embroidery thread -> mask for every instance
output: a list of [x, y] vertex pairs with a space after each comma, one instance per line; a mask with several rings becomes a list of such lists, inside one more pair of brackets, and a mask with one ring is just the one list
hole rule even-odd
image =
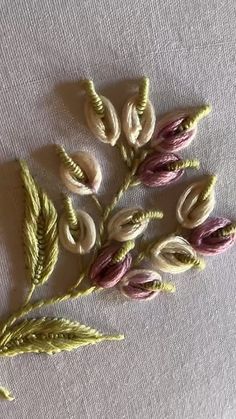
[[[149, 98], [149, 79], [145, 77], [141, 80], [138, 94], [128, 99], [124, 106], [122, 116], [122, 126], [127, 142], [122, 142], [120, 138], [121, 126], [116, 110], [109, 100], [96, 92], [92, 80], [87, 80], [84, 84], [87, 95], [85, 106], [85, 115], [88, 127], [94, 136], [103, 142], [118, 148], [122, 159], [127, 167], [127, 173], [123, 183], [111, 200], [110, 204], [104, 208], [99, 199], [98, 193], [102, 180], [102, 173], [99, 164], [95, 158], [84, 151], [69, 154], [62, 145], [57, 145], [57, 151], [60, 161], [60, 176], [63, 184], [72, 194], [90, 196], [96, 206], [100, 220], [97, 228], [93, 217], [84, 210], [73, 206], [71, 195], [63, 195], [63, 211], [59, 218], [53, 203], [33, 178], [26, 163], [22, 161], [19, 163], [25, 198], [25, 212], [23, 228], [23, 242], [25, 250], [25, 258], [29, 281], [29, 289], [23, 305], [0, 324], [0, 356], [9, 357], [27, 353], [44, 353], [52, 355], [62, 351], [70, 351], [86, 345], [125, 339], [123, 334], [113, 335], [103, 334], [89, 327], [64, 318], [24, 318], [29, 314], [38, 309], [61, 302], [88, 296], [94, 292], [114, 287], [128, 299], [141, 301], [150, 300], [161, 294], [170, 294], [176, 291], [176, 284], [164, 280], [159, 272], [170, 274], [178, 274], [193, 269], [204, 269], [205, 261], [200, 255], [216, 255], [226, 250], [236, 242], [236, 224], [225, 218], [208, 218], [215, 206], [215, 197], [214, 188], [217, 176], [209, 176], [203, 180], [190, 184], [180, 197], [176, 209], [176, 217], [179, 224], [177, 231], [162, 237], [157, 236], [151, 241], [142, 241], [151, 222], [158, 224], [163, 217], [163, 213], [160, 208], [145, 209], [141, 207], [123, 208], [113, 212], [127, 190], [141, 185], [151, 188], [165, 187], [179, 180], [187, 169], [199, 169], [201, 163], [196, 159], [183, 159], [174, 153], [190, 145], [196, 135], [198, 122], [210, 112], [210, 106], [171, 112], [158, 121], [155, 129], [156, 118], [153, 106]], [[86, 267], [82, 268], [75, 283], [62, 295], [57, 295], [47, 299], [31, 300], [36, 290], [47, 282], [53, 272], [58, 259], [59, 243], [68, 251], [80, 255], [82, 267], [83, 255], [91, 254], [90, 260]], [[0, 396], [6, 400], [14, 399], [8, 390], [1, 386]], [[85, 288], [80, 285], [86, 277], [90, 284]], [[143, 262], [151, 267], [142, 266]]]

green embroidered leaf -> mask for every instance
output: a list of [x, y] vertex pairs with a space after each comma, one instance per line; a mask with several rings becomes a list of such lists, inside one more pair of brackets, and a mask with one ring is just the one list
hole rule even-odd
[[0, 387], [0, 398], [10, 401], [13, 401], [14, 399], [14, 398], [10, 392], [9, 390], [4, 387]]
[[24, 232], [24, 242], [26, 263], [32, 284], [40, 285], [47, 281], [53, 270], [58, 258], [58, 241], [57, 218], [57, 214], [54, 206], [45, 193], [40, 188], [33, 179], [25, 162], [20, 162], [21, 168], [21, 175], [25, 192], [25, 209]]
[[22, 321], [21, 323], [8, 329], [1, 340], [0, 352], [0, 356], [13, 356], [25, 353], [41, 353], [54, 354], [63, 351], [70, 351], [79, 347], [91, 344], [96, 344], [103, 341], [112, 340], [120, 340], [124, 338], [124, 335], [110, 336], [104, 335], [97, 331], [81, 324], [66, 319], [50, 318], [43, 317], [38, 319], [30, 319]]

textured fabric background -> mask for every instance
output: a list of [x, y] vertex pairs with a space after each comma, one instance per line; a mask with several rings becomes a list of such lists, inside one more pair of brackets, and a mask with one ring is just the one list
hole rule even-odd
[[[137, 80], [142, 75], [150, 75], [152, 98], [158, 115], [176, 106], [195, 105], [210, 102], [215, 112], [201, 124], [197, 138], [183, 155], [200, 158], [202, 165], [201, 172], [218, 173], [216, 214], [235, 218], [236, 208], [235, 132], [236, 86], [235, 29], [236, 5], [234, 0], [223, 1], [153, 0], [138, 1], [50, 0], [0, 0], [0, 134], [1, 155], [0, 194], [1, 274], [0, 315], [5, 316], [22, 302], [27, 285], [21, 239], [23, 208], [23, 197], [16, 158], [22, 157], [27, 159], [34, 174], [54, 200], [59, 210], [61, 185], [58, 174], [58, 162], [53, 143], [63, 143], [68, 150], [88, 150], [99, 158], [103, 168], [104, 180], [100, 199], [108, 204], [109, 197], [118, 187], [125, 175], [125, 168], [120, 162], [117, 151], [96, 141], [85, 128], [82, 109], [84, 97], [76, 81], [89, 76], [95, 80], [97, 88], [111, 99], [119, 112], [125, 99], [135, 89]], [[174, 279], [179, 287], [175, 295], [165, 296], [148, 303], [135, 303], [123, 300], [115, 290], [43, 310], [41, 314], [63, 316], [78, 320], [108, 333], [125, 332], [125, 342], [107, 343], [52, 357], [31, 355], [1, 360], [0, 384], [10, 387], [16, 397], [16, 402], [0, 402], [0, 419], [79, 419], [142, 419], [232, 419], [236, 417], [235, 319], [236, 269], [235, 265], [236, 247], [224, 255], [209, 259], [205, 271], [199, 274], [191, 272]], [[153, 224], [156, 234], [172, 231], [175, 225], [174, 215], [177, 198], [189, 180], [198, 175], [192, 171], [181, 183], [162, 192], [138, 189], [128, 194], [121, 205], [142, 202], [147, 207], [155, 206], [166, 211], [166, 221], [161, 224]], [[79, 269], [79, 258], [62, 251], [54, 276], [38, 295], [52, 295], [65, 291], [77, 277]], [[95, 215], [94, 206], [89, 204], [89, 198], [76, 201]]]

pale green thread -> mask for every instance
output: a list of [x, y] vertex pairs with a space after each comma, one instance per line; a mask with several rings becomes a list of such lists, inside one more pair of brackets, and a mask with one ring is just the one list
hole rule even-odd
[[169, 293], [173, 293], [176, 292], [176, 287], [173, 283], [167, 282], [161, 282], [160, 287], [160, 291]]
[[144, 259], [149, 257], [152, 246], [156, 243], [156, 240], [151, 240], [153, 241], [149, 241], [143, 242], [142, 246], [138, 254], [134, 260], [132, 264], [132, 267], [136, 267], [141, 264], [141, 263]]
[[[75, 283], [71, 288], [70, 291], [72, 292], [81, 284], [87, 273], [89, 269], [90, 268], [84, 268], [86, 269], [82, 269], [78, 279]], [[89, 265], [90, 267], [90, 264]]]
[[119, 201], [122, 197], [124, 193], [128, 190], [131, 185], [136, 186], [137, 185], [132, 185], [132, 183], [135, 179], [134, 180], [134, 176], [140, 163], [140, 159], [134, 159], [132, 167], [128, 175], [127, 175], [123, 184], [120, 188], [110, 204], [106, 209], [104, 212], [101, 222], [99, 230], [100, 243], [99, 241], [98, 246], [99, 248], [104, 241], [105, 239], [105, 224], [110, 214], [116, 206]]
[[147, 105], [148, 98], [149, 92], [149, 78], [147, 77], [143, 77], [140, 84], [139, 93], [136, 106], [137, 112], [140, 117], [142, 116]]
[[[82, 297], [87, 296], [96, 291], [100, 288], [93, 286], [89, 288], [84, 290], [77, 290], [73, 289], [69, 290], [66, 294], [59, 296], [55, 296], [51, 298], [47, 299], [43, 299], [35, 302], [26, 304], [10, 316], [1, 326], [0, 332], [0, 336], [2, 336], [8, 328], [12, 326], [16, 321], [28, 314], [34, 310], [42, 308], [51, 305], [67, 301], [71, 299], [76, 299]], [[2, 341], [0, 339], [0, 345], [2, 345]]]
[[64, 195], [63, 198], [64, 209], [66, 217], [69, 227], [73, 230], [77, 230], [78, 228], [78, 223], [77, 214], [74, 208], [73, 207], [72, 201], [70, 197]]
[[79, 347], [91, 344], [96, 344], [103, 341], [112, 340], [119, 340], [124, 339], [124, 335], [104, 335], [97, 331], [81, 324], [77, 322], [73, 322], [69, 320], [61, 318], [49, 318], [43, 317], [38, 319], [29, 319], [25, 320], [13, 327], [2, 337], [2, 341], [0, 349], [0, 356], [13, 356], [28, 352], [54, 354], [63, 351], [70, 351]]
[[194, 115], [187, 118], [182, 122], [181, 126], [181, 130], [189, 130], [193, 128], [200, 120], [208, 115], [211, 111], [211, 106], [207, 105], [201, 107], [199, 107], [195, 113], [194, 114]]
[[105, 109], [101, 98], [96, 92], [93, 81], [91, 80], [86, 80], [84, 83], [85, 88], [88, 96], [89, 98], [94, 111], [94, 112], [102, 118], [105, 116]]
[[135, 247], [135, 242], [132, 240], [128, 240], [130, 241], [125, 242], [112, 258], [112, 263], [119, 263], [123, 261], [128, 253]]
[[218, 237], [222, 237], [223, 238], [228, 237], [235, 234], [236, 232], [236, 223], [233, 223], [225, 227], [221, 228], [218, 230], [217, 231], [217, 235]]
[[10, 401], [16, 400], [15, 399], [11, 393], [8, 389], [4, 387], [0, 387], [0, 398], [3, 399]]
[[134, 224], [138, 224], [143, 222], [157, 219], [162, 219], [163, 217], [163, 213], [162, 211], [154, 210], [151, 210], [147, 211], [140, 211], [135, 213], [130, 221], [130, 223]]
[[128, 148], [128, 150], [119, 140], [116, 144], [116, 145], [118, 148], [123, 161], [124, 161], [128, 168], [131, 168], [133, 162], [134, 156], [134, 152], [132, 148]]
[[215, 175], [211, 175], [213, 176], [209, 176], [209, 179], [204, 188], [204, 189], [199, 196], [198, 200], [199, 202], [204, 201], [209, 197], [217, 181], [217, 176]]
[[33, 284], [32, 282], [31, 287], [26, 298], [24, 305], [28, 304], [31, 299], [36, 287], [35, 284]]
[[145, 250], [144, 250], [140, 252], [139, 252], [138, 256], [135, 258], [132, 264], [133, 267], [135, 267], [139, 265], [145, 258], [147, 255]]
[[194, 256], [182, 254], [180, 253], [175, 253], [175, 257], [182, 263], [188, 265], [192, 265], [190, 266], [195, 267], [202, 270], [203, 269], [205, 268], [205, 262], [203, 259], [199, 258], [195, 258]]
[[96, 205], [96, 206], [100, 213], [103, 213], [103, 207], [98, 198], [95, 194], [91, 194], [93, 195], [90, 195]]
[[[33, 277], [33, 284], [27, 298], [25, 303], [17, 312], [13, 313], [1, 327], [0, 335], [2, 338], [0, 343], [3, 356], [11, 356], [26, 352], [37, 352], [44, 351], [48, 353], [58, 352], [58, 350], [70, 350], [81, 345], [80, 340], [72, 345], [67, 342], [55, 350], [54, 343], [52, 348], [48, 338], [57, 338], [58, 333], [46, 335], [44, 330], [44, 337], [48, 346], [46, 348], [42, 345], [42, 341], [38, 342], [39, 336], [37, 333], [30, 334], [30, 343], [25, 344], [25, 340], [21, 337], [12, 341], [13, 345], [7, 345], [6, 341], [12, 338], [12, 330], [7, 330], [18, 320], [33, 310], [64, 301], [88, 295], [100, 288], [94, 286], [82, 291], [74, 288], [78, 286], [85, 275], [85, 271], [81, 273], [80, 277], [74, 287], [65, 294], [48, 299], [37, 301], [34, 304], [29, 302], [36, 284], [43, 284], [53, 269], [57, 259], [58, 247], [57, 240], [58, 242], [57, 231], [57, 216], [54, 208], [46, 196], [36, 184], [30, 174], [28, 168], [24, 162], [21, 162], [21, 172], [26, 194], [26, 221], [28, 221], [28, 229], [31, 235], [25, 240], [26, 250], [28, 245], [32, 247], [32, 251], [34, 259], [31, 261], [30, 251], [27, 260], [31, 272], [35, 267], [36, 273]], [[111, 340], [124, 339], [122, 334], [117, 336], [104, 336], [98, 341], [105, 340]], [[86, 341], [81, 344], [94, 343], [98, 340], [89, 342]], [[75, 221], [71, 215], [71, 211], [69, 211], [72, 223]], [[32, 235], [32, 224], [33, 228], [34, 235]], [[32, 245], [31, 240], [34, 239]]]
[[170, 293], [174, 293], [176, 290], [176, 286], [172, 283], [168, 282], [154, 281], [150, 286], [150, 283], [142, 284], [142, 287], [150, 291], [158, 292], [159, 291]]
[[57, 214], [54, 206], [47, 196], [38, 186], [33, 179], [25, 162], [21, 161], [20, 163], [21, 169], [21, 176], [24, 187], [25, 197], [25, 209], [24, 232], [24, 242], [26, 262], [27, 268], [29, 272], [31, 281], [35, 285], [40, 285], [47, 281], [53, 270], [58, 257], [58, 242], [57, 219]]
[[74, 178], [84, 182], [86, 182], [87, 178], [85, 174], [78, 164], [74, 162], [72, 158], [67, 154], [63, 146], [59, 145], [57, 147], [58, 154], [60, 158], [61, 162], [68, 170], [74, 177]]
[[190, 159], [186, 160], [182, 160], [173, 162], [167, 165], [168, 170], [170, 171], [174, 171], [181, 170], [187, 168], [192, 168], [199, 169], [200, 165], [200, 164], [199, 160], [195, 159], [190, 160]]

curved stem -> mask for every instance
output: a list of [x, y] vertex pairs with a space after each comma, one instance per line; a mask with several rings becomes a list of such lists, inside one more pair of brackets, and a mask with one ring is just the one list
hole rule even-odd
[[61, 296], [55, 296], [51, 298], [43, 300], [43, 299], [35, 302], [33, 303], [29, 303], [21, 307], [19, 310], [12, 314], [2, 326], [0, 330], [0, 336], [2, 336], [8, 328], [12, 325], [18, 320], [24, 316], [28, 314], [34, 310], [47, 306], [66, 301], [71, 299], [75, 299], [80, 297], [89, 295], [97, 290], [99, 290], [99, 288], [95, 286], [93, 286], [83, 291], [79, 290], [71, 290], [67, 293]]
[[36, 287], [34, 286], [36, 285], [32, 284], [27, 296], [25, 301], [23, 305], [23, 306], [27, 305], [31, 299]]
[[[134, 159], [131, 170], [130, 171], [126, 177], [124, 182], [118, 191], [113, 198], [109, 206], [104, 211], [100, 226], [99, 232], [100, 238], [100, 242], [98, 247], [101, 247], [105, 240], [105, 224], [109, 216], [126, 191], [128, 190], [134, 180], [134, 177], [138, 167], [140, 160], [138, 159]], [[136, 184], [133, 185], [136, 186]]]
[[103, 213], [103, 207], [98, 198], [97, 195], [93, 194], [92, 193], [91, 197], [94, 202], [100, 213]]

